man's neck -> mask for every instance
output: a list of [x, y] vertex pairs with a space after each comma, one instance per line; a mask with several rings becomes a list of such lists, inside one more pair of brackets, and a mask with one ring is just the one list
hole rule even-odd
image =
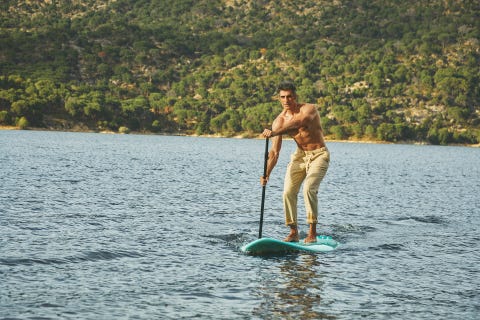
[[301, 105], [302, 104], [295, 103], [295, 105], [291, 107], [286, 107], [285, 110], [286, 113], [290, 113], [292, 115], [297, 114], [295, 113], [299, 113]]

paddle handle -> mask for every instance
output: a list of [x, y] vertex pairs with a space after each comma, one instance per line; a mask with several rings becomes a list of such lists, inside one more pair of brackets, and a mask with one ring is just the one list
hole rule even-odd
[[[263, 217], [264, 215], [264, 207], [265, 199], [266, 185], [262, 185], [262, 189], [261, 210], [259, 228], [259, 234], [258, 239], [262, 238]], [[268, 155], [269, 138], [267, 137], [265, 141], [264, 165], [263, 177], [266, 177], [267, 173]]]

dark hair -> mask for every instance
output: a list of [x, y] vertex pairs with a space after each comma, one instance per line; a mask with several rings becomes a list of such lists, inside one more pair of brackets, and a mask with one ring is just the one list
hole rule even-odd
[[296, 88], [292, 81], [282, 81], [279, 85], [278, 87], [278, 91], [282, 90], [287, 91], [293, 91], [291, 92], [296, 93]]

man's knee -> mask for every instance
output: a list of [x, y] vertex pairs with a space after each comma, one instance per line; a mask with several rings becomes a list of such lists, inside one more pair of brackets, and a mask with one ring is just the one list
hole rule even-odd
[[319, 189], [319, 186], [311, 186], [305, 185], [303, 191], [304, 196], [312, 197], [316, 197], [318, 193]]

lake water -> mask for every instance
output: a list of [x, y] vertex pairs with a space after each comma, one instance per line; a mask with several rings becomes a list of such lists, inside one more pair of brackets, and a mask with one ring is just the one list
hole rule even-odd
[[[295, 253], [281, 256], [255, 257], [240, 252], [240, 246], [257, 238], [261, 197], [259, 178], [263, 171], [264, 140], [52, 132], [0, 131], [0, 319], [421, 319], [479, 319], [480, 315], [480, 149], [461, 147], [329, 143], [331, 166], [321, 186], [319, 198], [319, 232], [333, 236], [342, 244], [336, 251], [324, 254]], [[286, 141], [266, 191], [264, 236], [283, 238], [289, 230], [284, 226], [281, 199], [283, 176], [289, 155], [295, 149], [293, 141]], [[306, 229], [303, 202], [300, 198], [300, 228], [305, 236]]]

